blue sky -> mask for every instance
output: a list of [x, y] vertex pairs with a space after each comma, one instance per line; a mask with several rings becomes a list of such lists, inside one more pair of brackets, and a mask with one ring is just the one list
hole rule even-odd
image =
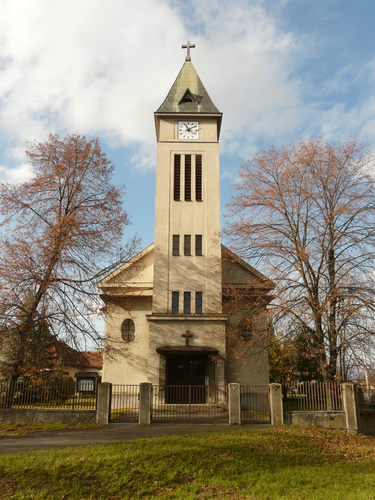
[[139, 233], [144, 247], [153, 242], [156, 144], [153, 113], [163, 101], [182, 66], [186, 52], [180, 46], [188, 40], [197, 46], [192, 51], [192, 61], [215, 105], [224, 113], [221, 140], [221, 197], [223, 214], [237, 176], [238, 158], [248, 159], [256, 150], [297, 141], [302, 137], [324, 137], [328, 140], [344, 139], [350, 135], [357, 137], [375, 147], [375, 2], [368, 0], [275, 0], [271, 1], [221, 0], [136, 0], [65, 0], [61, 3], [44, 0], [0, 0], [0, 179], [20, 182], [31, 176], [24, 154], [26, 141], [43, 140], [50, 131], [64, 135], [78, 130], [89, 138], [98, 136], [104, 150], [116, 166], [115, 182], [127, 184], [127, 195], [123, 204], [133, 219], [127, 235]]

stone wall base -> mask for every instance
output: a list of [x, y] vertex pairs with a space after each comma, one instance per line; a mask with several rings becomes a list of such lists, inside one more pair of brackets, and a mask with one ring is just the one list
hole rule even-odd
[[335, 429], [346, 430], [346, 417], [344, 412], [324, 411], [288, 411], [284, 413], [284, 423], [288, 425], [298, 425], [319, 427], [329, 429]]
[[13, 423], [62, 423], [66, 424], [79, 423], [96, 423], [96, 410], [78, 410], [34, 409], [0, 409], [0, 422]]

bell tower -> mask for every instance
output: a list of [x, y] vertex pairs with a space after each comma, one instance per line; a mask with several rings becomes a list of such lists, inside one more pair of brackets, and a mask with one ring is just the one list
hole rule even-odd
[[221, 273], [220, 258], [221, 254], [220, 231], [219, 139], [222, 115], [211, 100], [191, 61], [190, 49], [195, 47], [188, 42], [181, 47], [188, 49], [185, 62], [166, 98], [155, 114], [157, 142], [157, 153], [154, 272], [153, 313], [194, 314], [221, 313]]
[[215, 385], [224, 383], [224, 372], [217, 360], [225, 356], [225, 319], [222, 314], [222, 274], [221, 265], [219, 139], [222, 115], [211, 100], [191, 61], [190, 50], [195, 47], [188, 42], [182, 47], [188, 50], [184, 64], [164, 101], [155, 113], [157, 149], [154, 258], [152, 313], [147, 316], [149, 323], [149, 341], [148, 364], [149, 381], [156, 384]]

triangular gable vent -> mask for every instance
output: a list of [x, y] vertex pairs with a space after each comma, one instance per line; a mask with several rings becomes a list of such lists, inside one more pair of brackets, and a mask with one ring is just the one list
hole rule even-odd
[[193, 103], [200, 104], [201, 100], [202, 100], [202, 96], [196, 95], [191, 93], [189, 89], [186, 89], [185, 93], [183, 95], [178, 104], [180, 105], [180, 104], [192, 102]]

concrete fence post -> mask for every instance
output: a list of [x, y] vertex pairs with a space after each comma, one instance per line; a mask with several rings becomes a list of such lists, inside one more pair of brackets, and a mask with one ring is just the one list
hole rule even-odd
[[345, 411], [346, 421], [346, 431], [352, 433], [357, 434], [360, 430], [359, 405], [358, 399], [358, 395], [354, 383], [345, 383], [341, 385], [342, 390], [343, 404], [343, 410]]
[[98, 386], [97, 399], [96, 422], [100, 424], [108, 425], [110, 420], [111, 403], [112, 387], [112, 383], [100, 383]]
[[228, 405], [229, 421], [229, 425], [241, 425], [241, 403], [240, 398], [241, 400], [240, 389], [240, 384], [234, 383], [229, 383], [228, 386]]
[[271, 425], [281, 425], [284, 423], [283, 414], [282, 390], [282, 384], [271, 383], [273, 384], [269, 384], [270, 392], [270, 401]]
[[140, 383], [139, 402], [139, 424], [150, 425], [151, 423], [151, 416], [152, 394], [152, 383]]

